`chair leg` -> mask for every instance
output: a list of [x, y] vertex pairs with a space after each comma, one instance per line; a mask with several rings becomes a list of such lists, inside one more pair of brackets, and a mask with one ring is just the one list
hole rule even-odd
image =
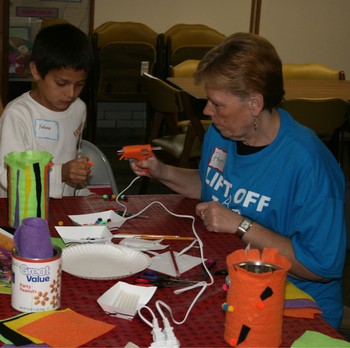
[[347, 341], [350, 341], [350, 309], [349, 307], [344, 305], [343, 310], [343, 319], [340, 327], [338, 331], [345, 337]]

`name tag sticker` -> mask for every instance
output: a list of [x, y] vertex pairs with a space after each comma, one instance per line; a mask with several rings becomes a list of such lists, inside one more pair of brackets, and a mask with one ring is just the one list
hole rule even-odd
[[216, 147], [211, 157], [209, 164], [209, 166], [218, 170], [222, 172], [224, 168], [226, 162], [227, 152], [221, 149]]
[[59, 138], [59, 125], [58, 121], [53, 121], [42, 119], [36, 119], [35, 122], [35, 137], [38, 138], [46, 139], [51, 140], [58, 140]]

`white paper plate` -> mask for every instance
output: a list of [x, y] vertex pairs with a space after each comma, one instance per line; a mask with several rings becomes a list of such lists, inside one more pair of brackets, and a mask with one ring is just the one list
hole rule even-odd
[[126, 247], [108, 243], [106, 244], [86, 244], [76, 245], [63, 249], [62, 256], [62, 267], [63, 271], [75, 276], [86, 279], [95, 279], [102, 280], [117, 279], [127, 277], [142, 271], [149, 267], [151, 260], [147, 255], [139, 251], [136, 251]]
[[[90, 226], [92, 225], [97, 226], [102, 225], [106, 226], [110, 229], [115, 229], [121, 227], [125, 221], [125, 218], [119, 215], [111, 210], [107, 210], [109, 211], [104, 211], [95, 213], [75, 215], [67, 215], [72, 221], [75, 225], [82, 226]], [[97, 222], [101, 218], [101, 223]]]

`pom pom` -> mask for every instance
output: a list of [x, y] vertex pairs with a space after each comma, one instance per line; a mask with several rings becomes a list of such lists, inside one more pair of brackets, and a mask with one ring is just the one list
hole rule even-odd
[[222, 305], [222, 309], [226, 311], [227, 310], [229, 305], [227, 303], [223, 303]]

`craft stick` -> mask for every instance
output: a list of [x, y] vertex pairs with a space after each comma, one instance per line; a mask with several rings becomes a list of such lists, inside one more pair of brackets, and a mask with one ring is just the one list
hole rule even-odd
[[172, 249], [170, 247], [169, 250], [170, 254], [175, 270], [177, 279], [178, 278], [179, 278], [181, 274], [177, 263], [176, 258]]
[[195, 238], [193, 237], [184, 237], [176, 235], [162, 235], [144, 234], [117, 234], [113, 235], [113, 238], [135, 238], [153, 240], [161, 239], [166, 240], [195, 240]]

